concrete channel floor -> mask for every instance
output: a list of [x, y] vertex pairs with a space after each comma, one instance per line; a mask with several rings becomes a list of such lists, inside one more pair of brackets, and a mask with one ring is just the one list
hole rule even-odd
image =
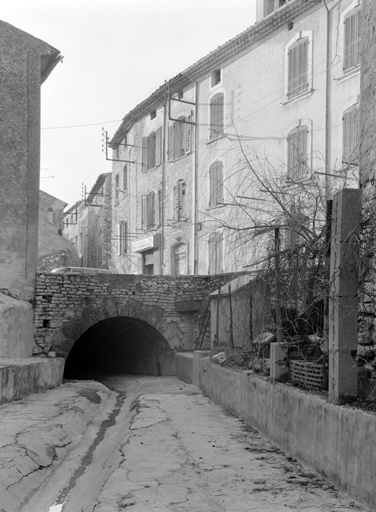
[[320, 512], [367, 511], [315, 473], [284, 453], [249, 425], [227, 413], [209, 399], [197, 388], [172, 377], [147, 377], [114, 376], [101, 378], [101, 382], [85, 381], [68, 382], [60, 387], [15, 403], [0, 406], [0, 512], [117, 512], [126, 510], [132, 512], [240, 512], [245, 511], [270, 512], [289, 511]]
[[[339, 491], [322, 478], [280, 450], [257, 431], [240, 420], [228, 414], [201, 393], [200, 389], [173, 378], [160, 378], [142, 377], [128, 378], [116, 377], [101, 381], [111, 388], [134, 396], [128, 430], [118, 448], [120, 455], [117, 466], [106, 480], [95, 500], [94, 512], [113, 512], [127, 509], [132, 512], [243, 512], [279, 512], [300, 511], [308, 512], [363, 511], [367, 510]], [[67, 507], [67, 512], [79, 510], [76, 503], [73, 508]]]

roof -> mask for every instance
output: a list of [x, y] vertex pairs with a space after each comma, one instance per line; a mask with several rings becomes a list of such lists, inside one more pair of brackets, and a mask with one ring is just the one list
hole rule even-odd
[[57, 64], [57, 63], [62, 61], [62, 57], [59, 50], [58, 50], [47, 43], [8, 23], [0, 20], [0, 30], [4, 39], [12, 46], [16, 44], [21, 48], [24, 47], [28, 48], [32, 47], [40, 54], [41, 62], [41, 83], [43, 83], [48, 77]]
[[87, 203], [91, 203], [94, 198], [95, 194], [99, 193], [98, 192], [98, 191], [105, 182], [108, 177], [112, 177], [112, 172], [107, 172], [109, 173], [104, 173], [99, 175], [95, 183], [90, 191], [87, 195]]
[[62, 209], [66, 207], [69, 204], [60, 199], [40, 189], [40, 196], [45, 196], [53, 199], [60, 202], [62, 207]]
[[134, 123], [154, 109], [164, 101], [166, 97], [166, 88], [170, 94], [175, 94], [188, 84], [202, 76], [206, 73], [213, 70], [224, 62], [248, 48], [258, 41], [268, 36], [287, 23], [323, 1], [320, 0], [292, 0], [271, 14], [226, 43], [204, 57], [188, 68], [171, 79], [161, 86], [147, 98], [139, 104], [124, 117], [120, 126], [114, 135], [110, 142], [110, 146], [114, 148], [118, 145]]

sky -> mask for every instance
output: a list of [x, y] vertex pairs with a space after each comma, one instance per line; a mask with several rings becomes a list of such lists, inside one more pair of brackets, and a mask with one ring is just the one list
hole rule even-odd
[[111, 172], [111, 164], [102, 152], [102, 126], [106, 129], [110, 138], [115, 132], [124, 116], [165, 82], [253, 24], [255, 20], [256, 0], [192, 0], [185, 2], [178, 0], [14, 0], [2, 3], [0, 19], [46, 42], [60, 51], [64, 58], [42, 86], [41, 139], [41, 189], [71, 205], [82, 198], [82, 183], [90, 191], [100, 173]]

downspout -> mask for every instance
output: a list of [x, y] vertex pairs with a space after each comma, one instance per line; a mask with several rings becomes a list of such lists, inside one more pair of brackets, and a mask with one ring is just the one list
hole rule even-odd
[[193, 182], [192, 193], [193, 215], [192, 238], [193, 269], [193, 274], [196, 275], [198, 274], [198, 251], [197, 228], [197, 209], [198, 211], [197, 199], [198, 195], [197, 190], [198, 160], [199, 141], [198, 120], [198, 101], [199, 99], [198, 82], [194, 80], [195, 86], [195, 114], [194, 137], [193, 166]]
[[[169, 86], [167, 83], [167, 99], [164, 105], [164, 110], [163, 112], [164, 118], [163, 122], [164, 124], [162, 132], [163, 132], [162, 146], [162, 167], [161, 200], [162, 204], [161, 211], [161, 217], [160, 221], [161, 227], [161, 235], [160, 258], [160, 272], [162, 276], [164, 274], [165, 256], [165, 225], [166, 217], [165, 212], [166, 190], [166, 143], [167, 139], [166, 135], [168, 127], [168, 115], [169, 93]], [[159, 209], [159, 203], [158, 206]]]
[[327, 0], [322, 0], [326, 10], [327, 14], [326, 54], [326, 96], [325, 119], [325, 199], [327, 202], [330, 198], [330, 183], [329, 179], [331, 160], [331, 39], [332, 35], [331, 16], [331, 12], [327, 4]]

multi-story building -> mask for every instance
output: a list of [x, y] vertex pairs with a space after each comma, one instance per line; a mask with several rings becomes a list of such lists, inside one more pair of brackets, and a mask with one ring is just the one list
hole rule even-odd
[[95, 268], [110, 268], [111, 264], [111, 216], [112, 198], [111, 173], [105, 173], [98, 176], [96, 182], [89, 193], [84, 192], [85, 196], [83, 200], [78, 202], [66, 211], [64, 215], [64, 237], [71, 241], [75, 246], [78, 252], [81, 266]]
[[[202, 274], [242, 270], [262, 257], [269, 226], [282, 223], [275, 210], [282, 196], [298, 219], [304, 207], [300, 198], [301, 187], [323, 203], [331, 197], [332, 190], [357, 181], [359, 118], [361, 9], [360, 0], [331, 1], [327, 0], [257, 0], [257, 23], [166, 83], [126, 115], [112, 139], [114, 200], [113, 209], [113, 262], [118, 271], [127, 272], [176, 274], [193, 273]], [[285, 239], [293, 240], [292, 229], [286, 228]]]

